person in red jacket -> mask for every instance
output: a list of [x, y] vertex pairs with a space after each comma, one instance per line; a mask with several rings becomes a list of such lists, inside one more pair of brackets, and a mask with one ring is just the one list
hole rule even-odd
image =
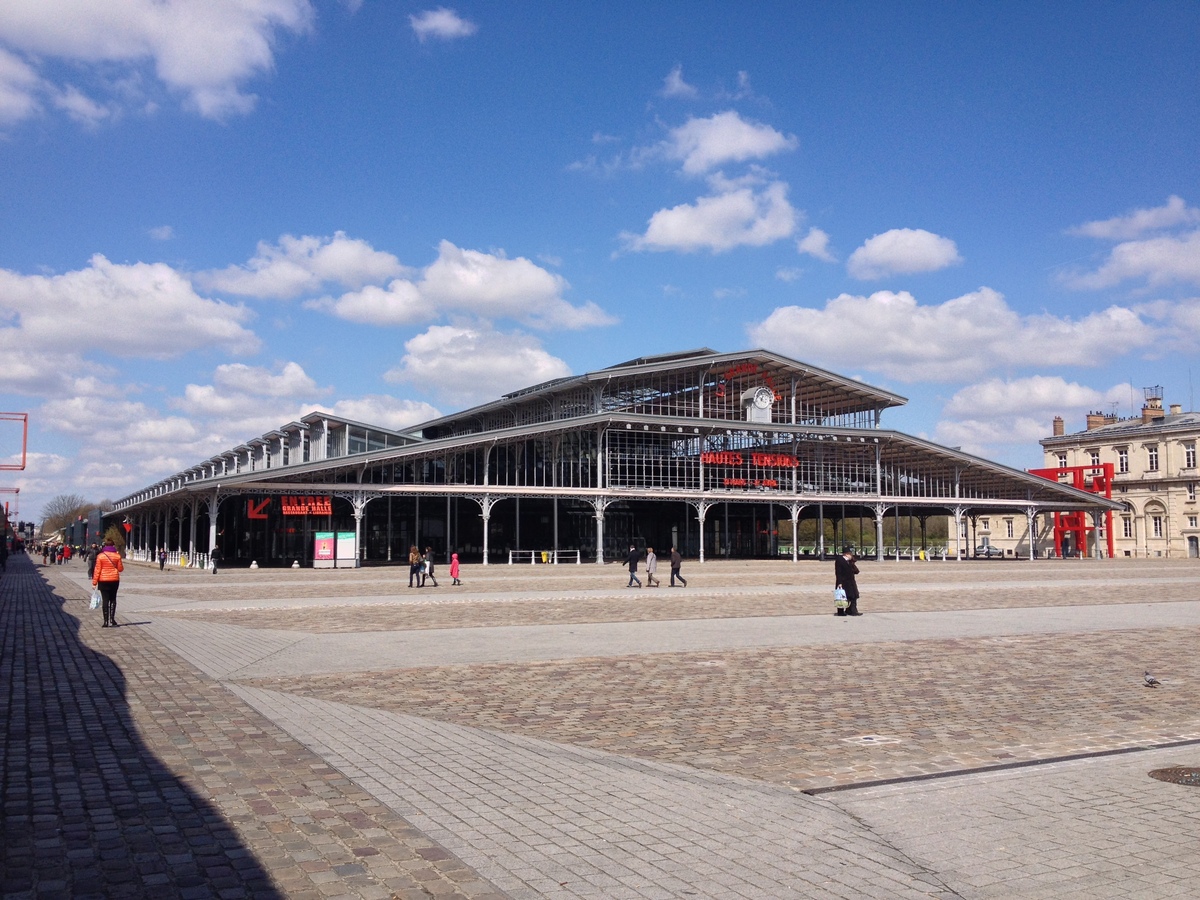
[[115, 619], [116, 599], [123, 565], [120, 555], [111, 541], [106, 541], [97, 555], [92, 581], [93, 585], [101, 591], [103, 622], [102, 628], [117, 627]]

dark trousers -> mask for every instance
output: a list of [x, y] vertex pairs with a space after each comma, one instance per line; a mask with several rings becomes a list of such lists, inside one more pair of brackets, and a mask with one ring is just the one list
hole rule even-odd
[[674, 587], [677, 578], [686, 588], [687, 582], [680, 573], [680, 569], [672, 566], [670, 585]]
[[119, 581], [100, 581], [97, 585], [101, 595], [103, 620], [105, 624], [115, 624], [116, 599], [119, 586]]

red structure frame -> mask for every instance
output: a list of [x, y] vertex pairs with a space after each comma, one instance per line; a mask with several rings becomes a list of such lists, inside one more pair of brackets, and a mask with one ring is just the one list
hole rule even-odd
[[[1097, 494], [1111, 500], [1114, 466], [1111, 462], [1097, 465], [1041, 468], [1027, 470], [1032, 474], [1088, 492]], [[1089, 546], [1088, 533], [1095, 530], [1088, 522], [1088, 514], [1083, 511], [1062, 513], [1055, 511], [1054, 516], [1054, 543], [1056, 556], [1063, 557], [1062, 539], [1068, 535], [1074, 535], [1074, 549], [1082, 556], [1087, 556]], [[1112, 524], [1112, 510], [1105, 510], [1105, 531], [1108, 555], [1111, 559], [1114, 554], [1114, 538]]]
[[27, 457], [28, 423], [28, 413], [8, 412], [0, 412], [0, 422], [8, 421], [21, 422], [23, 427], [22, 446], [21, 461], [19, 465], [9, 464], [0, 464], [0, 470], [6, 470], [21, 471], [25, 469]]

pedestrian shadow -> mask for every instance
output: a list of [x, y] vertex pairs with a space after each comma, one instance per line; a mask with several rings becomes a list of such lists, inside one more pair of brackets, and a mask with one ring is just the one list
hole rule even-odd
[[26, 556], [14, 553], [0, 582], [0, 716], [4, 729], [0, 753], [0, 896], [188, 897], [283, 897], [259, 862], [218, 810], [175, 776], [141, 739], [126, 700], [126, 680], [116, 662], [80, 641], [79, 620], [64, 609], [64, 602]]

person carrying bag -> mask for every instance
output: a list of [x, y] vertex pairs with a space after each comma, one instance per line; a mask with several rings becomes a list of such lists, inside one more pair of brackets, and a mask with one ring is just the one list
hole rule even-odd
[[97, 556], [92, 579], [93, 586], [100, 590], [104, 628], [118, 627], [115, 620], [116, 600], [123, 564], [120, 555], [111, 541], [106, 541]]

